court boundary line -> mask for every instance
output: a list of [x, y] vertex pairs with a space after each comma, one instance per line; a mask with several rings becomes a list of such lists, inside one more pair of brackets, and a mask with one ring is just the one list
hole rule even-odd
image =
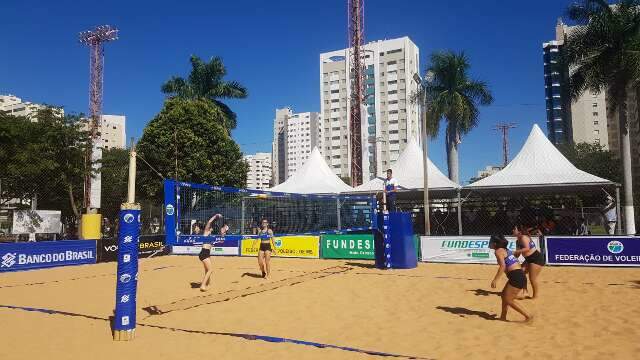
[[[429, 358], [417, 356], [389, 353], [352, 347], [321, 343], [317, 342], [289, 338], [264, 335], [239, 333], [210, 331], [189, 329], [142, 323], [136, 324], [141, 327], [148, 327], [167, 331], [191, 333], [205, 335], [224, 336], [243, 339], [245, 340], [260, 341], [272, 343], [288, 343], [296, 345], [307, 346], [323, 349], [333, 349], [350, 352], [355, 352], [374, 356], [423, 360], [434, 360], [433, 358]], [[28, 307], [0, 304], [0, 308], [30, 312], [43, 313], [49, 315], [57, 315], [86, 318], [92, 320], [110, 322], [111, 318], [105, 318], [93, 315], [76, 313], [65, 311], [32, 307]]]

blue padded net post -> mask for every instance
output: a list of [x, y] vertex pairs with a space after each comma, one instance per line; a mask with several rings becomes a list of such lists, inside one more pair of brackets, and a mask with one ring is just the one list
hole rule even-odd
[[117, 341], [126, 341], [133, 340], [135, 336], [136, 318], [136, 300], [138, 273], [138, 252], [140, 229], [140, 205], [126, 203], [122, 205], [119, 216], [119, 238], [118, 253], [115, 316], [113, 328], [113, 338]]

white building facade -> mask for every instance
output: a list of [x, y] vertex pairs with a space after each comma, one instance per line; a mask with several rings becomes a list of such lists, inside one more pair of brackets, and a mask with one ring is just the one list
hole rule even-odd
[[[418, 139], [420, 135], [418, 104], [411, 102], [411, 96], [418, 89], [418, 85], [413, 79], [415, 74], [419, 74], [419, 49], [407, 36], [396, 39], [370, 42], [364, 46], [364, 62], [365, 66], [364, 83], [365, 104], [361, 128], [363, 160], [362, 167], [364, 181], [383, 174], [398, 158], [411, 138]], [[321, 152], [335, 174], [344, 178], [350, 176], [351, 160], [349, 137], [350, 107], [350, 82], [349, 53], [344, 49], [320, 54], [320, 84], [322, 125], [321, 129]]]
[[266, 190], [271, 187], [272, 173], [272, 153], [257, 153], [254, 155], [246, 155], [244, 158], [248, 164], [247, 183], [247, 188], [252, 189]]
[[272, 158], [273, 184], [277, 185], [283, 182], [301, 168], [309, 157], [314, 147], [321, 147], [321, 117], [319, 113], [315, 112], [293, 113], [292, 108], [284, 108], [282, 109], [276, 109], [276, 116], [274, 120], [274, 134], [272, 148]]
[[113, 148], [126, 149], [126, 116], [122, 115], [102, 115], [102, 120], [99, 129], [101, 142], [103, 149], [111, 149]]
[[[46, 108], [46, 105], [29, 102], [23, 102], [23, 100], [14, 95], [8, 94], [10, 95], [0, 95], [0, 111], [4, 111], [11, 115], [16, 116], [23, 116], [35, 121], [37, 120], [36, 117], [38, 111]], [[59, 116], [63, 116], [64, 112], [62, 108], [54, 108], [54, 110]]]

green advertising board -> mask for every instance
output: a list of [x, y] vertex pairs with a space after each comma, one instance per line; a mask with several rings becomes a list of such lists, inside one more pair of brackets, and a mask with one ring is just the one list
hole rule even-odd
[[374, 259], [374, 240], [372, 234], [361, 234], [355, 235], [352, 234], [348, 235], [326, 235], [321, 237], [321, 257], [329, 259]]
[[[373, 234], [350, 234], [348, 235], [324, 235], [321, 239], [321, 257], [328, 259], [375, 259], [374, 244]], [[414, 242], [416, 253], [419, 259], [419, 237], [414, 235]]]

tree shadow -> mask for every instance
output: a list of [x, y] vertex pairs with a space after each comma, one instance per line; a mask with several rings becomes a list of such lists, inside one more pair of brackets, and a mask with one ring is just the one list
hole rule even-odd
[[478, 296], [484, 296], [495, 295], [499, 296], [502, 294], [501, 292], [484, 290], [485, 289], [475, 289], [473, 290], [467, 290], [470, 292], [475, 292], [475, 295]]
[[460, 307], [455, 307], [437, 306], [436, 308], [443, 311], [455, 314], [461, 317], [473, 316], [477, 316], [482, 318], [486, 320], [498, 320], [497, 315], [493, 314], [490, 314], [486, 312], [472, 310]]
[[247, 276], [253, 278], [263, 278], [263, 276], [262, 275], [253, 273], [246, 272], [242, 274], [241, 277], [243, 277]]
[[376, 267], [375, 263], [368, 263], [350, 262], [346, 262], [345, 265], [350, 266], [364, 268], [371, 269], [375, 269]]

